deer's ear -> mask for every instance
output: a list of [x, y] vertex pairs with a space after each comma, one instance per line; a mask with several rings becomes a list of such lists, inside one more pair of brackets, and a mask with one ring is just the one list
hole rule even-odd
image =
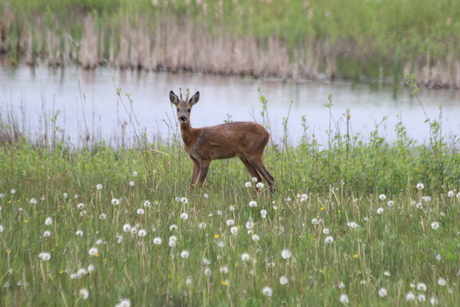
[[172, 91], [171, 90], [169, 94], [170, 102], [176, 105], [179, 103], [179, 99], [177, 95]]
[[200, 95], [199, 91], [195, 93], [193, 97], [192, 95], [192, 98], [190, 98], [189, 102], [191, 106], [192, 106], [198, 102], [199, 101]]

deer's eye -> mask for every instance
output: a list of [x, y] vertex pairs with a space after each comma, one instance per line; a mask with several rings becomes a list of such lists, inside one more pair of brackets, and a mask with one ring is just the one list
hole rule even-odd
[[181, 109], [177, 108], [177, 112], [181, 111], [179, 110]]
[[188, 109], [187, 112], [191, 112], [191, 109]]

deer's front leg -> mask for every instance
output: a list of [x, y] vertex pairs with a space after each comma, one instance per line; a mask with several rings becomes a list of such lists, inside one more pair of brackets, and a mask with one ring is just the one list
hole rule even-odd
[[193, 169], [192, 178], [190, 184], [190, 189], [193, 190], [193, 189], [196, 184], [198, 176], [200, 172], [200, 167], [199, 163], [195, 159], [191, 158], [193, 163]]
[[206, 179], [209, 168], [209, 166], [211, 162], [211, 160], [202, 160], [200, 164], [200, 174], [199, 181], [200, 187], [203, 187], [204, 185], [205, 179]]

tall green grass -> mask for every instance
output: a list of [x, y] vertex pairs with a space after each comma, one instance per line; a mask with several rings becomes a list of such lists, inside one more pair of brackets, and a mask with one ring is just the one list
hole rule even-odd
[[[354, 306], [411, 306], [430, 302], [444, 306], [455, 306], [459, 300], [459, 260], [460, 158], [456, 141], [443, 139], [434, 120], [430, 119], [431, 134], [423, 145], [408, 138], [402, 121], [395, 128], [399, 137], [392, 143], [379, 136], [378, 126], [366, 140], [331, 131], [329, 140], [323, 145], [308, 134], [300, 146], [271, 146], [264, 156], [266, 166], [276, 179], [277, 191], [272, 196], [266, 187], [256, 195], [250, 176], [238, 160], [221, 160], [213, 163], [204, 189], [190, 192], [188, 188], [192, 166], [177, 135], [167, 142], [151, 144], [145, 141], [140, 133], [138, 146], [113, 148], [101, 142], [90, 148], [68, 148], [63, 144], [41, 146], [29, 141], [26, 135], [0, 146], [0, 304], [7, 306], [47, 305], [51, 302], [61, 306], [126, 306], [128, 299], [132, 306], [292, 306], [337, 306], [343, 304]], [[417, 85], [409, 77], [409, 84], [416, 94]], [[261, 93], [264, 120], [268, 116]], [[326, 107], [333, 108], [332, 99]]]
[[[27, 54], [29, 64], [35, 64], [45, 57], [51, 65], [62, 65], [70, 60], [74, 60], [89, 68], [105, 63], [126, 67], [175, 70], [187, 69], [207, 72], [248, 74], [258, 76], [277, 76], [282, 78], [339, 77], [399, 82], [403, 77], [403, 72], [417, 72], [418, 82], [430, 86], [460, 87], [460, 73], [457, 68], [460, 22], [457, 17], [460, 13], [460, 5], [456, 1], [444, 0], [435, 2], [410, 0], [363, 1], [357, 0], [341, 2], [333, 1], [269, 0], [230, 1], [212, 0], [193, 1], [187, 0], [93, 1], [81, 0], [77, 1], [7, 0], [0, 5], [0, 26], [3, 34], [0, 49], [9, 55], [9, 61], [13, 64], [19, 63], [22, 54]], [[206, 49], [208, 54], [185, 56], [191, 44]], [[185, 49], [177, 59], [171, 61], [181, 44]], [[88, 52], [84, 44], [91, 44], [97, 51]], [[247, 67], [234, 68], [247, 60]], [[240, 59], [241, 53], [248, 49], [248, 55]], [[226, 62], [222, 67], [215, 68], [217, 62]], [[205, 61], [199, 65], [189, 62], [199, 62], [203, 56]], [[258, 59], [245, 59], [256, 53]], [[162, 52], [169, 54], [164, 60]], [[239, 44], [244, 44], [240, 51]], [[90, 26], [86, 26], [89, 18]]]

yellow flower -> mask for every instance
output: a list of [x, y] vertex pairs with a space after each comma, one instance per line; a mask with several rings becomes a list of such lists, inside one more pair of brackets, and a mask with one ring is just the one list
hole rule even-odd
[[228, 286], [228, 282], [226, 281], [221, 281], [221, 285], [223, 285]]
[[239, 267], [239, 263], [237, 261], [235, 264], [235, 267]]
[[320, 210], [324, 210], [324, 207], [321, 207]]
[[59, 273], [62, 274], [66, 271], [63, 270], [60, 270]]
[[25, 220], [22, 222], [27, 223], [29, 222], [29, 220]]
[[354, 254], [353, 256], [354, 258], [358, 258], [358, 254]]
[[218, 234], [217, 234], [213, 236], [215, 237], [213, 238], [217, 239], [221, 236]]

